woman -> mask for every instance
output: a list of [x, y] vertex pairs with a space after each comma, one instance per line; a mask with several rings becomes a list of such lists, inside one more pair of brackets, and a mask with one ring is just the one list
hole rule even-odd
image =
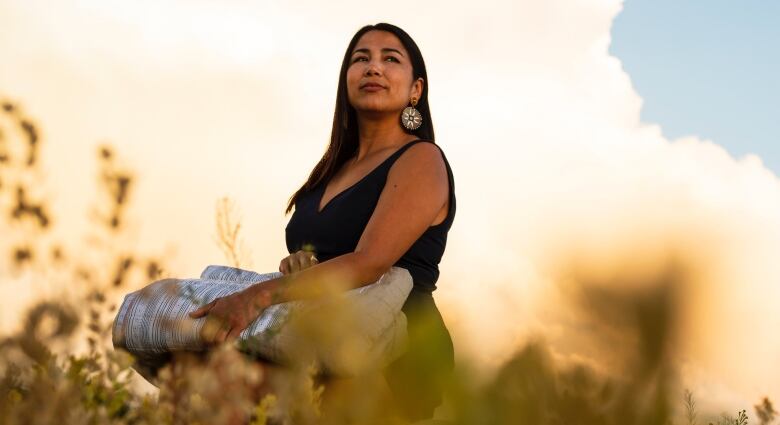
[[402, 309], [406, 313], [409, 338], [409, 350], [383, 372], [397, 402], [409, 420], [429, 419], [441, 401], [443, 383], [453, 366], [452, 342], [431, 295], [439, 275], [438, 266], [445, 249], [447, 234], [455, 215], [454, 179], [446, 157], [436, 144], [427, 96], [427, 75], [421, 52], [408, 34], [396, 26], [381, 23], [363, 27], [355, 34], [346, 51], [341, 67], [330, 146], [303, 186], [290, 198], [286, 212], [296, 208], [286, 228], [287, 249], [293, 254], [281, 261], [280, 269], [286, 276], [215, 301], [191, 313], [192, 317], [212, 316], [216, 331], [208, 337], [213, 344], [234, 338], [270, 304], [310, 296], [329, 281], [326, 276], [338, 275], [351, 288], [373, 283], [393, 265], [409, 269], [415, 286]]

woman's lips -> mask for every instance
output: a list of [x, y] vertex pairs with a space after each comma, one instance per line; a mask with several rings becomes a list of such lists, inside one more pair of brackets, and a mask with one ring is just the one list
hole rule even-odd
[[362, 90], [370, 92], [374, 92], [379, 91], [384, 89], [384, 87], [377, 85], [367, 85], [363, 87]]

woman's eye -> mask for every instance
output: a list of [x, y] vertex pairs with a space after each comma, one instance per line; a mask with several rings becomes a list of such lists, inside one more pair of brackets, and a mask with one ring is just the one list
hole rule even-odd
[[[364, 57], [358, 57], [354, 59], [353, 59], [352, 63], [358, 62], [364, 60], [368, 61], [368, 58]], [[386, 57], [385, 60], [389, 60], [400, 63], [400, 62], [397, 58], [390, 56]]]

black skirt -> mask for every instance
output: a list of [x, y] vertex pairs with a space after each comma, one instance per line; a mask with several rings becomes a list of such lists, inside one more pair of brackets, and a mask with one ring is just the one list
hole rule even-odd
[[408, 350], [384, 370], [384, 376], [399, 407], [408, 420], [415, 421], [432, 418], [436, 407], [442, 403], [442, 397], [447, 380], [451, 377], [454, 366], [454, 353], [452, 340], [431, 293], [413, 289], [403, 307], [407, 318], [408, 342]]

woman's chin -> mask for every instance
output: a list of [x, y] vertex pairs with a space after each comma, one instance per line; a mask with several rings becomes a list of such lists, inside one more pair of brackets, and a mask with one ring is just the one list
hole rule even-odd
[[358, 105], [354, 105], [355, 110], [359, 113], [367, 116], [380, 115], [384, 115], [392, 113], [400, 113], [398, 108], [393, 108], [383, 103], [366, 103]]

